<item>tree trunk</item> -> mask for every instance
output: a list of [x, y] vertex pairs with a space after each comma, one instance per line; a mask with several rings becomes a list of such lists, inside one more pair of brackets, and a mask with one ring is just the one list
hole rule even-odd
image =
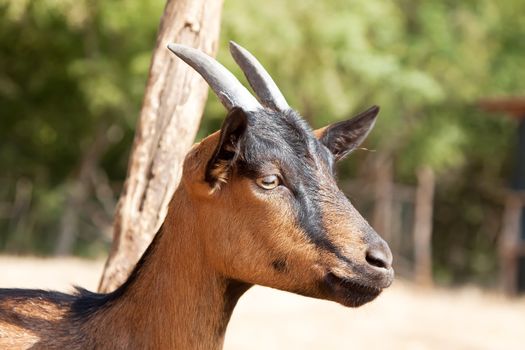
[[129, 163], [127, 177], [115, 215], [113, 244], [107, 261], [99, 287], [100, 292], [110, 292], [122, 284], [151, 241], [154, 235], [164, 220], [169, 202], [180, 180], [183, 159], [194, 141], [207, 96], [208, 87], [202, 78], [166, 48], [168, 43], [175, 42], [198, 48], [211, 55], [215, 55], [218, 45], [222, 0], [168, 0], [161, 21], [157, 41], [152, 60], [142, 108]]

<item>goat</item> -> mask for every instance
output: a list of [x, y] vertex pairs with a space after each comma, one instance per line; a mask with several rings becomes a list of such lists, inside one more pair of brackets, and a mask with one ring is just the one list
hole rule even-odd
[[224, 66], [198, 50], [171, 43], [168, 48], [192, 67], [206, 80], [228, 111], [221, 129], [194, 145], [185, 158], [182, 179], [170, 202], [167, 217], [150, 245], [125, 283], [111, 294], [97, 294], [77, 287], [73, 295], [42, 290], [0, 289], [0, 349], [221, 349], [229, 318], [238, 300], [252, 285], [257, 284], [316, 298], [331, 300], [355, 308], [376, 298], [393, 281], [392, 255], [387, 245], [362, 217], [338, 188], [335, 179], [335, 164], [361, 144], [375, 123], [379, 108], [373, 107], [350, 120], [336, 123], [315, 131], [290, 107], [272, 79], [253, 55], [231, 41], [230, 52], [245, 74], [256, 95], [257, 100]]

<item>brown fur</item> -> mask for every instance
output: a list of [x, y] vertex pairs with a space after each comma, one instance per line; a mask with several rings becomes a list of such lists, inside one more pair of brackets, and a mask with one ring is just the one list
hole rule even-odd
[[[294, 219], [293, 209], [280, 192], [269, 193], [257, 187], [252, 180], [241, 176], [224, 164], [213, 169], [221, 185], [213, 188], [203, 180], [204, 169], [218, 141], [219, 134], [215, 133], [193, 147], [186, 157], [181, 184], [174, 195], [162, 229], [136, 276], [121, 296], [86, 314], [73, 314], [75, 296], [61, 303], [35, 298], [0, 299], [0, 349], [221, 349], [225, 330], [238, 297], [252, 284], [258, 284], [320, 298], [342, 301], [319, 286], [329, 271], [339, 276], [351, 276], [355, 273], [332, 253], [321, 249], [310, 241]], [[319, 167], [324, 224], [332, 241], [350, 261], [364, 262], [364, 233], [370, 228], [337, 188], [335, 181], [326, 168]]]

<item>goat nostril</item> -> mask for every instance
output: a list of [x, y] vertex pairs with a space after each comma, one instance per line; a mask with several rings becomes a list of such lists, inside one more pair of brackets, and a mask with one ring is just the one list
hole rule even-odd
[[390, 264], [386, 255], [382, 250], [373, 249], [366, 251], [366, 261], [371, 265], [375, 267], [387, 269], [390, 268]]

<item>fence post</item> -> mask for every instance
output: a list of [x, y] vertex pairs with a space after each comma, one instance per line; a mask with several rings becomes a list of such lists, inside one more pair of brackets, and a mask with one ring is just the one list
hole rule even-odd
[[417, 176], [418, 184], [416, 192], [415, 209], [414, 234], [414, 249], [415, 267], [414, 271], [415, 275], [415, 281], [419, 284], [426, 286], [432, 286], [432, 229], [433, 207], [433, 202], [435, 183], [434, 171], [430, 167], [426, 166], [417, 170]]

